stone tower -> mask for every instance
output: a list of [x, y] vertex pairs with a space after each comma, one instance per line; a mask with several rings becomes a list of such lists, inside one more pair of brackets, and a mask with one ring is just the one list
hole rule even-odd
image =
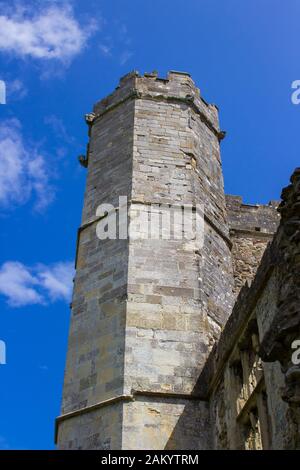
[[[95, 105], [93, 113], [86, 116], [90, 140], [86, 157], [81, 157], [81, 161], [88, 169], [82, 223], [78, 233], [75, 280], [61, 416], [56, 421], [57, 446], [62, 449], [202, 449], [210, 447], [208, 427], [209, 411], [207, 403], [198, 399], [197, 380], [208, 355], [231, 311], [233, 300], [233, 280], [229, 232], [227, 222], [219, 143], [224, 136], [219, 127], [217, 108], [204, 101], [189, 74], [170, 71], [166, 79], [159, 78], [156, 73], [141, 75], [134, 72], [124, 76], [113, 93]], [[197, 204], [204, 210], [204, 241], [200, 248], [196, 237], [187, 240], [183, 237], [146, 236], [144, 224], [133, 224], [138, 215], [147, 220], [154, 211], [160, 218], [163, 210], [189, 207], [195, 215]], [[119, 220], [117, 233], [123, 232], [124, 224], [133, 222], [129, 237], [98, 239], [96, 232], [98, 227], [115, 219]], [[180, 232], [184, 229], [181, 218], [176, 222]], [[100, 204], [108, 204], [104, 212], [97, 210]], [[127, 197], [128, 213], [121, 207]]]

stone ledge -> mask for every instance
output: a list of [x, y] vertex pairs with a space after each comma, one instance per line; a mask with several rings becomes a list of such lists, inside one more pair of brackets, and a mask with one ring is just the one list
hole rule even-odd
[[63, 421], [88, 413], [119, 402], [130, 402], [135, 401], [136, 397], [167, 399], [186, 400], [191, 401], [199, 400], [200, 397], [194, 394], [175, 393], [169, 392], [156, 392], [148, 390], [138, 390], [132, 389], [130, 394], [119, 395], [92, 405], [69, 412], [61, 415], [56, 418], [55, 423], [55, 444], [57, 443], [58, 437], [58, 430], [59, 424]]
[[57, 443], [58, 437], [58, 428], [60, 423], [65, 420], [82, 415], [83, 414], [91, 412], [107, 406], [109, 406], [118, 402], [126, 401], [133, 401], [134, 399], [133, 395], [119, 395], [92, 405], [69, 412], [64, 414], [57, 417], [55, 421], [55, 444]]
[[275, 233], [271, 232], [265, 232], [253, 229], [244, 229], [237, 227], [231, 227], [230, 230], [230, 236], [248, 235], [250, 237], [260, 238], [264, 238], [273, 239]]

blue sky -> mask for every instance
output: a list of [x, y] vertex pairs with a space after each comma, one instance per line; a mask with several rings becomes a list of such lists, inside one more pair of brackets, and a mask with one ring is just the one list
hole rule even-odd
[[162, 77], [170, 70], [189, 71], [206, 100], [219, 105], [221, 126], [228, 134], [221, 147], [226, 192], [243, 196], [245, 202], [262, 203], [279, 198], [282, 187], [286, 185], [294, 168], [298, 166], [300, 107], [291, 102], [292, 82], [300, 78], [299, 43], [299, 25], [300, 5], [298, 0], [164, 0], [135, 0], [17, 1], [0, 1], [0, 79], [6, 83], [6, 104], [0, 105], [0, 340], [5, 342], [7, 350], [6, 365], [0, 365], [1, 396], [0, 403], [0, 449], [53, 449], [54, 419], [59, 413], [69, 320], [69, 302], [72, 282], [76, 235], [80, 221], [86, 171], [77, 163], [77, 156], [86, 151], [87, 131], [82, 115], [92, 110], [93, 103], [113, 90], [121, 76], [133, 69], [143, 72], [156, 69]]

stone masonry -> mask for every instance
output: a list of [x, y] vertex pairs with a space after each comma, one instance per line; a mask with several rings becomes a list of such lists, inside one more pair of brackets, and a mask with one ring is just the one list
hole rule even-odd
[[[198, 391], [200, 398], [208, 401], [210, 405], [210, 423], [213, 449], [300, 449], [300, 340], [300, 297], [299, 293], [300, 265], [300, 169], [296, 169], [291, 179], [291, 184], [282, 192], [282, 201], [278, 208], [281, 218], [280, 224], [272, 242], [268, 245], [251, 285], [247, 284], [241, 289], [231, 315], [226, 323], [219, 340], [214, 346], [198, 380]], [[295, 350], [294, 341], [298, 342], [298, 353], [293, 361]]]
[[267, 205], [255, 205], [243, 204], [242, 197], [227, 195], [226, 200], [227, 214], [230, 231], [230, 236], [233, 244], [232, 249], [232, 256], [235, 284], [234, 290], [236, 295], [247, 280], [251, 282], [255, 274], [267, 245], [272, 239], [279, 223], [280, 216], [276, 209], [279, 203], [278, 201], [272, 201]]
[[[280, 219], [276, 210], [278, 203], [272, 202], [267, 206], [244, 205], [240, 197], [225, 196], [220, 155], [220, 142], [225, 134], [220, 130], [217, 107], [204, 101], [188, 73], [170, 72], [165, 80], [152, 73], [141, 76], [135, 71], [121, 78], [119, 85], [113, 93], [96, 104], [92, 113], [85, 115], [89, 130], [89, 142], [86, 155], [79, 160], [88, 170], [82, 221], [78, 234], [72, 311], [61, 415], [56, 421], [56, 436], [59, 449], [205, 449], [217, 447], [242, 447], [232, 439], [215, 436], [214, 426], [218, 404], [224, 402], [223, 385], [216, 384], [212, 393], [209, 364], [219, 337], [232, 311], [236, 297], [246, 281], [251, 284], [264, 252], [277, 229]], [[187, 207], [195, 219], [199, 206], [203, 214], [203, 236], [200, 243], [197, 235], [187, 239], [181, 235], [186, 227], [181, 215], [183, 207]], [[170, 213], [177, 232], [168, 236], [162, 231], [149, 237], [149, 227], [140, 221], [160, 220]], [[117, 237], [98, 239], [98, 227], [110, 227], [115, 223]], [[127, 222], [130, 227], [129, 236], [121, 237]], [[219, 432], [227, 435], [227, 423]]]

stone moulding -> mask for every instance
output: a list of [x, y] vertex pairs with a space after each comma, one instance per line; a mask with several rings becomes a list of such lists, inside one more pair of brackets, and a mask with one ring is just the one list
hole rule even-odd
[[114, 397], [86, 407], [80, 408], [62, 415], [58, 416], [55, 421], [55, 444], [57, 443], [58, 437], [58, 427], [61, 422], [74, 417], [79, 416], [88, 412], [91, 412], [110, 405], [114, 404], [118, 402], [124, 402], [133, 401], [134, 399], [133, 395], [120, 395], [115, 397]]
[[[170, 96], [161, 94], [157, 95], [149, 94], [145, 94], [141, 92], [137, 89], [133, 88], [129, 94], [123, 98], [116, 102], [112, 104], [107, 106], [104, 110], [99, 113], [95, 114], [92, 120], [87, 124], [92, 125], [99, 119], [104, 115], [109, 112], [123, 104], [127, 101], [133, 99], [139, 99], [155, 101], [163, 102], [182, 103], [187, 105], [193, 109], [198, 116], [199, 114], [201, 121], [214, 133], [220, 142], [225, 137], [226, 133], [225, 131], [221, 131], [214, 126], [211, 122], [199, 108], [195, 102], [194, 97], [190, 95], [186, 95], [186, 97], [175, 96]], [[202, 100], [206, 105], [206, 103]]]
[[[85, 223], [78, 228], [77, 233], [76, 247], [75, 260], [75, 270], [77, 266], [78, 253], [79, 245], [79, 240], [81, 232], [92, 225], [107, 217], [111, 212], [117, 212], [121, 209], [117, 206], [114, 210], [102, 216], [95, 217], [91, 220]], [[233, 244], [230, 238], [211, 220], [211, 218], [204, 214], [204, 219], [207, 224], [211, 226], [216, 233], [221, 236], [221, 237], [225, 242], [228, 246], [231, 251]], [[132, 200], [128, 200], [128, 204], [135, 204], [152, 205], [153, 203], [135, 199], [130, 199]], [[172, 204], [172, 207], [179, 207], [183, 208], [185, 206]], [[192, 206], [192, 210], [194, 211], [196, 210], [196, 206]]]
[[143, 390], [135, 390], [133, 389], [129, 395], [119, 395], [103, 401], [96, 403], [92, 405], [75, 410], [62, 415], [58, 416], [55, 421], [55, 444], [57, 443], [58, 437], [58, 429], [61, 422], [71, 418], [85, 414], [119, 402], [130, 402], [134, 401], [138, 397], [144, 397], [166, 399], [177, 399], [192, 401], [201, 399], [199, 395], [193, 394], [174, 393], [168, 392], [158, 392]]

